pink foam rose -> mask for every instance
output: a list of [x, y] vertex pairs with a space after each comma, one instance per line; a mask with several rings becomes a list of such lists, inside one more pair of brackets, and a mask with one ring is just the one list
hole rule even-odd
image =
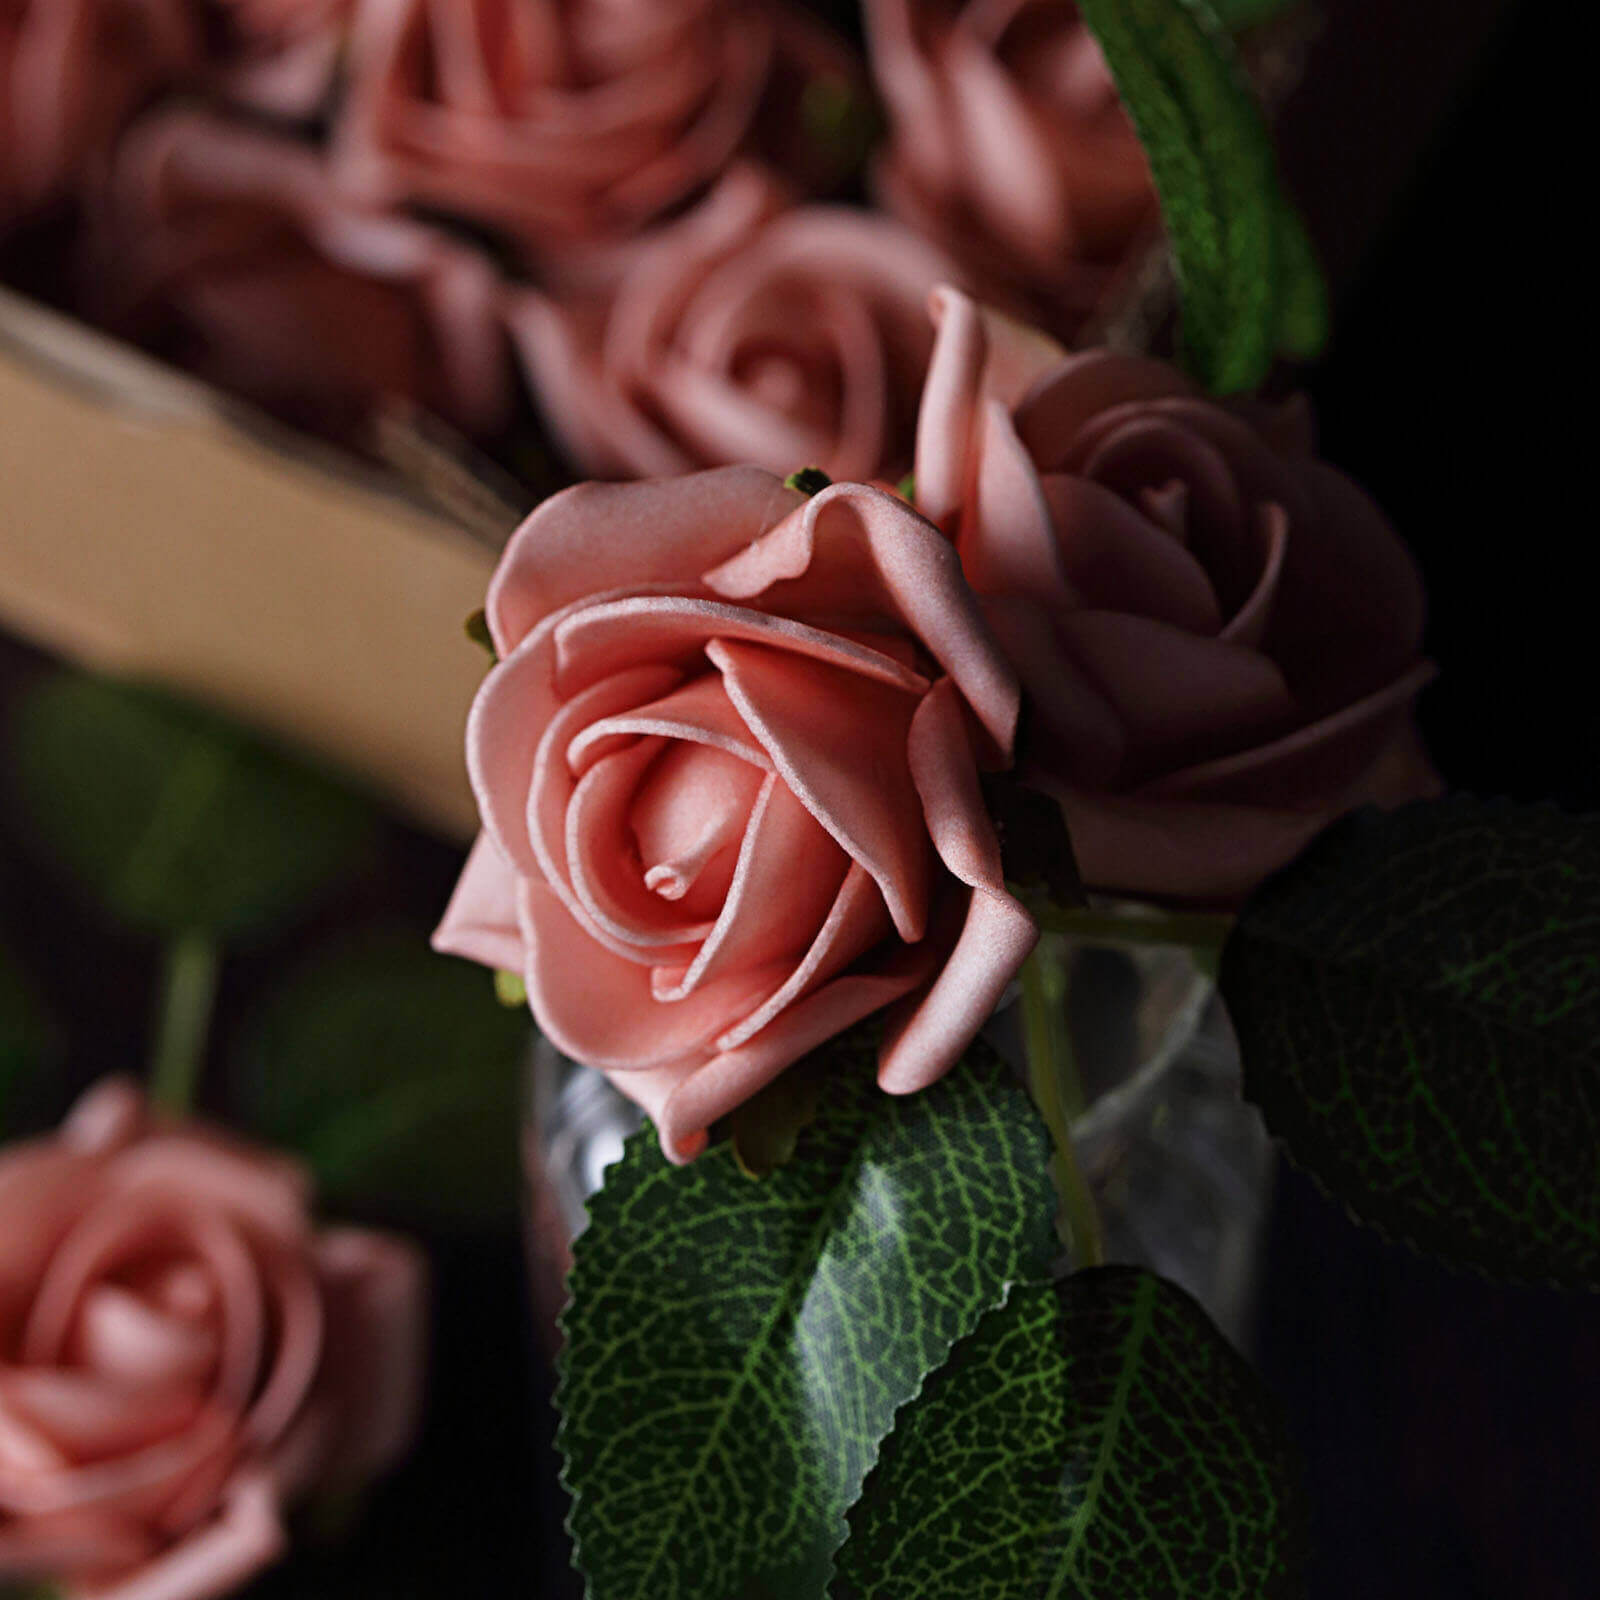
[[712, 181], [752, 138], [770, 91], [786, 106], [797, 102], [791, 79], [849, 76], [849, 57], [799, 10], [760, 0], [409, 0], [363, 0], [351, 45], [349, 91], [335, 131], [336, 156], [345, 183], [369, 200], [419, 202], [498, 227], [541, 256], [602, 239], [622, 239]]
[[1035, 943], [1033, 921], [1004, 888], [997, 844], [979, 789], [979, 768], [1010, 763], [1018, 684], [984, 624], [949, 543], [902, 500], [870, 487], [839, 483], [808, 500], [762, 470], [737, 466], [661, 482], [580, 485], [543, 504], [516, 533], [489, 588], [487, 618], [499, 654], [468, 719], [467, 755], [484, 827], [434, 941], [439, 949], [523, 973], [538, 1024], [560, 1049], [603, 1070], [653, 1117], [668, 1155], [687, 1160], [704, 1146], [710, 1125], [828, 1037], [894, 1003], [878, 1079], [888, 1092], [914, 1092], [951, 1068]]
[[90, 162], [103, 155], [131, 111], [156, 89], [193, 64], [200, 42], [189, 0], [0, 0], [0, 224], [19, 212], [57, 196]]
[[1240, 898], [1341, 812], [1368, 800], [1391, 803], [1436, 791], [1437, 782], [1414, 734], [1413, 700], [1435, 671], [1420, 655], [1425, 601], [1412, 558], [1365, 493], [1315, 457], [1305, 407], [1209, 402], [1168, 365], [1098, 349], [1071, 356], [949, 288], [933, 298], [939, 338], [918, 423], [917, 503], [957, 540], [964, 568], [1030, 695], [1029, 768], [1062, 802], [1086, 883], [1102, 890], [1226, 903]]
[[865, 0], [864, 11], [872, 69], [890, 117], [890, 141], [875, 175], [882, 200], [897, 215], [956, 254], [983, 283], [1013, 293], [1028, 291], [1051, 326], [1070, 333], [1095, 306], [1134, 240], [1154, 224], [1157, 212], [1144, 154], [1097, 46], [1073, 5], [1049, 0]]
[[96, 283], [113, 298], [104, 311], [110, 321], [135, 328], [154, 323], [206, 378], [274, 407], [334, 425], [365, 416], [382, 396], [417, 402], [471, 435], [493, 432], [509, 412], [514, 375], [500, 316], [500, 280], [482, 255], [418, 221], [355, 210], [331, 185], [317, 154], [307, 146], [203, 113], [175, 110], [145, 121], [123, 142], [92, 231]]
[[581, 470], [599, 477], [666, 476], [720, 464], [756, 464], [781, 473], [809, 463], [842, 480], [897, 479], [910, 465], [918, 397], [933, 345], [925, 309], [929, 291], [956, 269], [947, 257], [890, 219], [855, 209], [817, 205], [788, 209], [778, 184], [752, 167], [734, 169], [699, 207], [612, 262], [609, 277], [555, 298], [527, 289], [509, 300], [508, 323], [552, 431]]
[[132, 1084], [109, 1079], [82, 1099], [56, 1135], [0, 1150], [0, 1581], [50, 1580], [71, 1600], [212, 1600], [236, 1589], [283, 1551], [282, 1508], [317, 1489], [348, 1489], [395, 1463], [409, 1441], [419, 1400], [425, 1323], [421, 1258], [400, 1240], [361, 1231], [312, 1229], [305, 1176], [293, 1163], [198, 1127], [153, 1116]]

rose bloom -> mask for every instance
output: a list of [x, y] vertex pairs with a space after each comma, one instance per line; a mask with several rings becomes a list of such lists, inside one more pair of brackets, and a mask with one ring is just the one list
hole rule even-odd
[[369, 199], [414, 201], [497, 226], [536, 251], [555, 251], [601, 238], [623, 238], [714, 179], [752, 135], [769, 88], [782, 87], [784, 104], [796, 101], [786, 76], [822, 74], [832, 82], [849, 73], [848, 60], [801, 11], [758, 0], [464, 0], [363, 0], [352, 37], [349, 92], [334, 135], [337, 158], [346, 182]]
[[60, 194], [88, 163], [105, 152], [130, 112], [157, 88], [191, 65], [199, 44], [188, 0], [0, 0], [0, 222]]
[[202, 376], [280, 410], [333, 423], [365, 417], [383, 396], [415, 401], [471, 435], [493, 432], [510, 412], [513, 380], [509, 348], [499, 316], [499, 276], [480, 254], [417, 221], [356, 211], [332, 188], [315, 153], [305, 146], [204, 114], [178, 110], [145, 122], [124, 141], [94, 231], [95, 280], [115, 298], [106, 309], [107, 319], [124, 326], [155, 325]]
[[112, 1079], [89, 1092], [55, 1135], [0, 1149], [0, 1581], [53, 1580], [70, 1596], [112, 1600], [211, 1600], [234, 1589], [282, 1553], [281, 1507], [320, 1489], [347, 1491], [396, 1461], [410, 1440], [420, 1389], [424, 1333], [423, 1274], [417, 1253], [397, 1239], [350, 1229], [315, 1231], [308, 1218], [306, 1178], [294, 1164], [198, 1127], [153, 1116], [132, 1084]]
[[919, 421], [916, 482], [918, 505], [957, 538], [963, 565], [1030, 696], [1029, 767], [1062, 803], [1085, 882], [1098, 889], [1227, 903], [1241, 897], [1342, 812], [1368, 800], [1393, 804], [1437, 789], [1411, 720], [1414, 698], [1435, 670], [1419, 656], [1425, 609], [1420, 579], [1406, 550], [1366, 494], [1314, 456], [1305, 408], [1210, 402], [1164, 363], [1098, 350], [1070, 355], [947, 288], [934, 297], [939, 339]]
[[523, 973], [537, 1022], [559, 1049], [604, 1071], [654, 1118], [666, 1153], [682, 1161], [703, 1149], [710, 1125], [815, 1046], [871, 1013], [898, 1002], [881, 1051], [879, 1081], [888, 1092], [913, 1092], [947, 1072], [985, 1020], [1036, 940], [1031, 918], [1004, 890], [997, 843], [979, 788], [979, 766], [1009, 764], [1019, 696], [1016, 681], [984, 624], [948, 541], [900, 499], [864, 485], [834, 485], [808, 500], [763, 470], [733, 467], [668, 481], [575, 487], [544, 503], [516, 533], [490, 586], [486, 612], [498, 655], [468, 722], [468, 764], [485, 826], [434, 941], [438, 949]]
[[356, 0], [214, 0], [223, 39], [215, 52], [214, 75], [227, 99], [274, 116], [298, 120], [310, 119], [326, 104], [331, 93]]
[[1095, 305], [1133, 241], [1157, 218], [1155, 199], [1142, 149], [1096, 43], [1072, 4], [1048, 0], [863, 0], [873, 72], [890, 116], [891, 138], [875, 177], [883, 203], [908, 223], [946, 246], [988, 283], [1031, 290], [1051, 322], [1069, 332]]
[[816, 464], [837, 480], [897, 479], [910, 466], [918, 398], [933, 344], [926, 311], [928, 294], [955, 269], [941, 253], [887, 217], [840, 206], [786, 207], [778, 185], [752, 168], [733, 170], [701, 205], [626, 258], [610, 285], [553, 300], [532, 289], [511, 296], [507, 319], [551, 431], [580, 470], [597, 477], [667, 476], [721, 464], [757, 464], [783, 474], [800, 464]]

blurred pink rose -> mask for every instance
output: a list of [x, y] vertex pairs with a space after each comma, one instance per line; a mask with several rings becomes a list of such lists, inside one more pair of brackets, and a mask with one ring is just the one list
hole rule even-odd
[[1053, 325], [1070, 330], [1096, 302], [1135, 236], [1154, 221], [1157, 212], [1144, 154], [1097, 46], [1073, 5], [1057, 0], [864, 0], [872, 68], [888, 110], [892, 135], [876, 176], [883, 202], [906, 221], [950, 249], [987, 283], [1031, 290]]
[[619, 260], [615, 283], [553, 299], [531, 289], [511, 297], [507, 319], [551, 430], [582, 471], [599, 477], [671, 476], [714, 464], [757, 464], [782, 475], [810, 464], [842, 480], [897, 479], [910, 466], [918, 398], [933, 344], [925, 307], [929, 292], [955, 270], [942, 254], [887, 218], [845, 207], [811, 206], [787, 211], [777, 185], [749, 167], [733, 170], [698, 208]]
[[219, 16], [221, 37], [214, 50], [214, 74], [228, 99], [272, 115], [292, 119], [310, 119], [327, 103], [343, 52], [356, 0], [213, 0]]
[[423, 1268], [413, 1249], [397, 1240], [356, 1230], [312, 1230], [304, 1176], [292, 1163], [197, 1127], [154, 1118], [133, 1086], [113, 1079], [90, 1091], [56, 1135], [0, 1150], [0, 1579], [59, 1581], [69, 1596], [113, 1600], [211, 1600], [234, 1589], [282, 1553], [281, 1507], [319, 1488], [350, 1488], [396, 1462], [408, 1443], [419, 1397], [424, 1335]]
[[629, 234], [713, 180], [751, 136], [769, 88], [786, 69], [837, 76], [845, 57], [802, 12], [763, 0], [370, 0], [362, 0], [352, 39], [350, 92], [337, 124], [335, 144], [340, 171], [356, 193], [384, 201], [410, 200], [498, 226], [539, 253]]
[[155, 89], [192, 65], [199, 43], [189, 0], [0, 0], [0, 220], [55, 196], [77, 177], [85, 164], [105, 152], [130, 112]]
[[604, 1071], [654, 1118], [667, 1154], [686, 1160], [703, 1148], [710, 1125], [824, 1040], [890, 1003], [901, 1002], [881, 1055], [879, 1081], [888, 1092], [913, 1092], [947, 1072], [984, 1021], [1036, 940], [1031, 918], [1005, 891], [996, 840], [979, 788], [979, 764], [1008, 765], [1019, 693], [944, 538], [900, 499], [863, 485], [834, 485], [808, 500], [762, 470], [734, 467], [673, 480], [575, 487], [545, 503], [514, 536], [489, 590], [487, 615], [500, 658], [468, 720], [468, 763], [485, 826], [434, 941], [439, 949], [524, 974], [534, 1016], [558, 1048]]
[[178, 111], [145, 122], [124, 141], [98, 222], [96, 279], [118, 297], [109, 309], [111, 320], [130, 324], [140, 317], [175, 321], [187, 363], [211, 380], [280, 409], [326, 419], [364, 417], [384, 395], [416, 401], [471, 435], [494, 431], [509, 412], [513, 379], [509, 348], [500, 319], [498, 274], [479, 253], [412, 219], [356, 211], [332, 189], [317, 155], [308, 147], [204, 114]]
[[916, 478], [918, 505], [957, 538], [963, 565], [1030, 696], [1028, 763], [1062, 803], [1086, 883], [1099, 889], [1224, 902], [1240, 898], [1341, 812], [1367, 800], [1391, 803], [1434, 791], [1436, 782], [1413, 731], [1413, 699], [1435, 671], [1419, 654], [1425, 609], [1420, 579], [1406, 550], [1365, 493], [1315, 458], [1304, 408], [1206, 401], [1177, 371], [1155, 361], [1098, 350], [1070, 356], [947, 288], [934, 297], [939, 339], [919, 421]]

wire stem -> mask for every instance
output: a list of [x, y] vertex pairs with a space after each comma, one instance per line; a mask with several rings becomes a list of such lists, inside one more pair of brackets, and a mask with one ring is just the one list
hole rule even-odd
[[220, 950], [207, 932], [190, 931], [174, 937], [167, 950], [161, 1005], [149, 1077], [151, 1103], [174, 1115], [185, 1116], [192, 1107], [199, 1080], [219, 974]]

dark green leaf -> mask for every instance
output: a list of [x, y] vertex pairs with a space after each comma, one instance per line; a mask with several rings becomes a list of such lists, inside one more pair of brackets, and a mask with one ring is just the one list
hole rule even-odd
[[499, 1006], [481, 969], [430, 952], [420, 931], [373, 938], [319, 958], [291, 978], [255, 1018], [239, 1044], [237, 1076], [246, 1117], [255, 1133], [308, 1159], [324, 1196], [346, 1208], [406, 1221], [510, 1216], [517, 1201], [520, 1069], [530, 1032], [526, 1015]]
[[804, 1062], [786, 1071], [737, 1108], [729, 1118], [731, 1142], [735, 1161], [748, 1178], [761, 1179], [789, 1162], [795, 1154], [801, 1132], [815, 1119], [821, 1103], [822, 1077]]
[[759, 1183], [743, 1177], [726, 1145], [682, 1169], [668, 1165], [648, 1128], [635, 1137], [590, 1208], [591, 1224], [577, 1244], [558, 1398], [566, 1484], [575, 1497], [570, 1520], [591, 1600], [800, 1600], [824, 1594], [845, 1516], [896, 1412], [1014, 1278], [1035, 1275], [1053, 1250], [1047, 1136], [1025, 1093], [992, 1051], [980, 1044], [948, 1078], [914, 1098], [893, 1098], [876, 1089], [870, 1029], [834, 1042], [818, 1117], [801, 1135], [795, 1160]]
[[1327, 832], [1250, 901], [1223, 952], [1221, 982], [1243, 1054], [1246, 1090], [1293, 1157], [1364, 1221], [1426, 1253], [1500, 1277], [1600, 1286], [1600, 819], [1571, 817], [1552, 808], [1455, 798], [1350, 817]]
[[[1289, 248], [1283, 238], [1284, 201], [1267, 124], [1222, 23], [1202, 0], [1082, 0], [1080, 11], [1099, 43], [1144, 146], [1161, 203], [1182, 296], [1185, 356], [1208, 388], [1223, 393], [1255, 388], [1269, 371], [1283, 324], [1284, 275]], [[1295, 302], [1310, 298], [1301, 284]]]
[[117, 917], [137, 927], [169, 934], [195, 930], [225, 937], [258, 930], [293, 913], [359, 856], [372, 830], [371, 810], [347, 790], [264, 746], [227, 721], [154, 691], [92, 678], [63, 675], [46, 680], [25, 699], [15, 727], [17, 779], [33, 827], [56, 859]]
[[1278, 1600], [1302, 1591], [1305, 1522], [1295, 1470], [1277, 1411], [1255, 1374], [1183, 1290], [1141, 1269], [1108, 1266], [1060, 1282], [1021, 1285], [957, 1347], [916, 1404], [903, 1413], [850, 1516], [850, 1537], [839, 1556], [838, 1600], [1136, 1600], [1180, 1595], [1197, 1600]]

